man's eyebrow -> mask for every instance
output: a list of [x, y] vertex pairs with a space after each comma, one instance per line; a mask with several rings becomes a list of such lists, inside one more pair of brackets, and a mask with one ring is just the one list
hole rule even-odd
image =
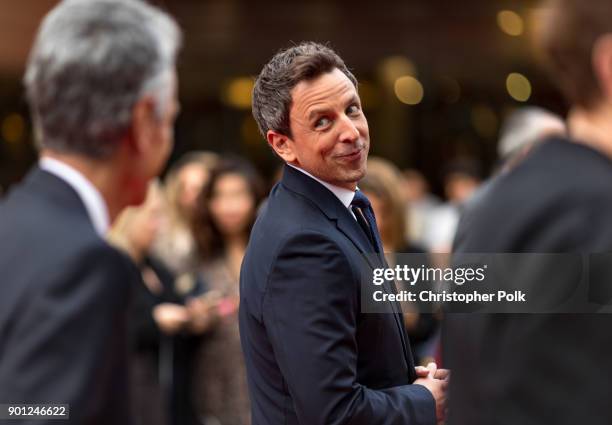
[[[331, 108], [323, 107], [319, 107], [311, 110], [308, 114], [308, 120], [312, 120], [315, 116], [324, 114], [329, 112]], [[353, 94], [344, 102], [346, 106], [355, 103], [361, 104], [360, 103], [360, 99], [358, 95], [357, 94]]]
[[328, 108], [313, 108], [308, 114], [308, 120], [311, 120], [316, 116], [324, 114], [330, 111], [330, 109]]
[[358, 95], [357, 94], [354, 94], [347, 100], [346, 104], [360, 103], [360, 99]]

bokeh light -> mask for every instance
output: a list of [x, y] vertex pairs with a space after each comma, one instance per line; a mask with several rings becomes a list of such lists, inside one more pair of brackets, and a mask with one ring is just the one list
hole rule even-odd
[[513, 11], [509, 10], [503, 10], [498, 12], [497, 17], [497, 23], [501, 30], [505, 33], [512, 36], [518, 36], [522, 34], [524, 30], [524, 23], [523, 19], [520, 15]]
[[400, 55], [390, 56], [382, 61], [379, 67], [379, 74], [383, 82], [391, 86], [395, 84], [396, 80], [403, 76], [409, 75], [415, 77], [417, 76], [416, 66], [407, 58]]
[[410, 105], [417, 105], [422, 101], [424, 94], [423, 86], [417, 79], [411, 76], [402, 76], [395, 81], [394, 90], [397, 97], [402, 103]]
[[17, 143], [23, 140], [25, 131], [25, 122], [22, 116], [16, 113], [12, 113], [5, 117], [2, 123], [2, 138], [10, 143]]
[[225, 104], [238, 109], [251, 109], [251, 100], [254, 83], [253, 79], [249, 77], [240, 77], [232, 80], [225, 86], [222, 94], [222, 98]]
[[513, 72], [508, 75], [506, 79], [506, 87], [509, 94], [515, 100], [520, 102], [524, 102], [528, 100], [531, 95], [532, 90], [530, 81], [523, 75], [517, 72]]

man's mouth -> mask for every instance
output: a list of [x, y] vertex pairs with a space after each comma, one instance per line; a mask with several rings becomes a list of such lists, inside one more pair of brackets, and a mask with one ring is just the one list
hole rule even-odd
[[339, 159], [352, 161], [355, 160], [360, 159], [364, 151], [364, 149], [363, 148], [359, 148], [351, 151], [345, 154], [339, 155], [338, 156]]

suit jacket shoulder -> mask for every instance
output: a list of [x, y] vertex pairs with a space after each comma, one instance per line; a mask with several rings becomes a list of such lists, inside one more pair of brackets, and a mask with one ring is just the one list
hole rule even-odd
[[496, 177], [487, 184], [473, 203], [468, 205], [462, 216], [454, 243], [456, 252], [600, 252], [612, 250], [612, 226], [607, 212], [612, 209], [612, 162], [602, 154], [585, 145], [558, 138], [553, 138], [542, 142], [523, 162], [509, 172]]
[[54, 402], [71, 404], [71, 423], [127, 423], [126, 316], [131, 280], [138, 278], [137, 270], [127, 257], [113, 248], [96, 233], [84, 207], [75, 191], [58, 178], [36, 168], [22, 184], [9, 193], [0, 206], [0, 239], [5, 247], [0, 253], [0, 338], [3, 342], [0, 346], [0, 402]]

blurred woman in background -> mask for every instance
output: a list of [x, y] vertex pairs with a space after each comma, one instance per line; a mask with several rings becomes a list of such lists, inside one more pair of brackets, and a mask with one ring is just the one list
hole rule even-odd
[[158, 261], [148, 256], [148, 251], [164, 219], [164, 201], [157, 183], [151, 185], [145, 203], [139, 207], [126, 209], [115, 222], [109, 236], [110, 241], [129, 256], [141, 271], [141, 278], [133, 282], [133, 296], [129, 320], [131, 359], [132, 411], [135, 424], [151, 425], [160, 424], [192, 425], [197, 424], [189, 393], [192, 360], [198, 341], [198, 334], [205, 330], [212, 316], [203, 308], [194, 309], [189, 305], [202, 293], [203, 285], [194, 277], [191, 291], [184, 293], [176, 292], [176, 277]]
[[165, 180], [164, 190], [167, 206], [167, 219], [159, 230], [151, 253], [176, 275], [194, 272], [198, 266], [198, 260], [197, 249], [191, 226], [198, 196], [209, 179], [210, 171], [218, 161], [218, 155], [211, 152], [196, 151], [186, 153], [170, 168]]
[[250, 164], [240, 159], [224, 159], [212, 170], [209, 181], [199, 197], [194, 220], [194, 234], [203, 263], [201, 270], [203, 279], [208, 285], [206, 296], [209, 300], [217, 300], [216, 321], [207, 334], [206, 343], [201, 346], [198, 357], [199, 364], [195, 382], [196, 406], [206, 425], [245, 425], [250, 423], [250, 411], [245, 367], [241, 348], [238, 323], [239, 283], [240, 266], [245, 253], [251, 229], [255, 220], [258, 206], [263, 196], [261, 179]]
[[[405, 239], [407, 225], [406, 221], [405, 208], [401, 192], [401, 178], [400, 171], [390, 162], [384, 159], [372, 156], [368, 161], [368, 173], [359, 183], [358, 187], [369, 199], [375, 215], [386, 259], [390, 267], [394, 267], [397, 263], [396, 254], [413, 254], [410, 259], [414, 266], [428, 265], [430, 260], [424, 250], [420, 247], [412, 244]], [[435, 344], [434, 338], [438, 327], [439, 319], [433, 314], [420, 312], [417, 304], [413, 304], [413, 312], [404, 312], [404, 322], [410, 338], [413, 355], [417, 364], [425, 364], [434, 356]]]
[[387, 260], [393, 260], [394, 253], [413, 252], [424, 252], [421, 248], [411, 244], [405, 239], [406, 218], [404, 212], [405, 208], [401, 191], [401, 178], [400, 171], [391, 162], [379, 157], [369, 157], [368, 162], [368, 173], [359, 183], [359, 187], [369, 199], [374, 210], [379, 231], [385, 252], [392, 256]]

